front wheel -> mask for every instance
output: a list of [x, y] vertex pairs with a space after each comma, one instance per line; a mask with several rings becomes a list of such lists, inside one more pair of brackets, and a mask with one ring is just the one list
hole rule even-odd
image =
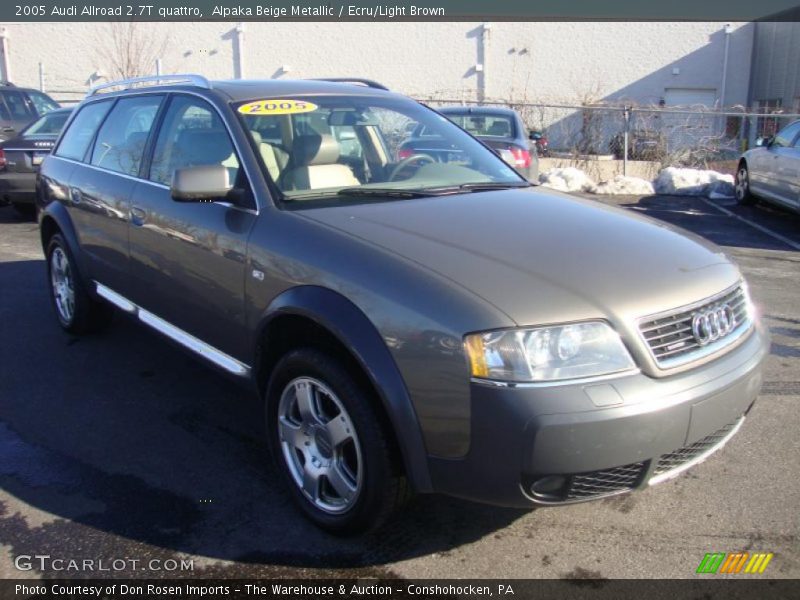
[[406, 482], [398, 467], [398, 461], [371, 395], [361, 386], [344, 365], [334, 357], [311, 348], [291, 350], [275, 367], [267, 389], [267, 431], [272, 453], [296, 503], [306, 516], [319, 526], [333, 533], [344, 535], [358, 533], [378, 527], [406, 497]]
[[754, 203], [755, 199], [750, 190], [749, 172], [746, 163], [740, 163], [736, 176], [735, 187], [735, 194], [738, 205], [750, 205]]

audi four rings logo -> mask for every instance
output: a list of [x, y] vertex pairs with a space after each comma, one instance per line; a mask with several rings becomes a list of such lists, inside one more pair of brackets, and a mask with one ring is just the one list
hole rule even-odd
[[736, 324], [735, 315], [732, 309], [727, 303], [695, 314], [692, 320], [692, 332], [695, 339], [700, 345], [704, 345], [719, 339], [732, 331]]

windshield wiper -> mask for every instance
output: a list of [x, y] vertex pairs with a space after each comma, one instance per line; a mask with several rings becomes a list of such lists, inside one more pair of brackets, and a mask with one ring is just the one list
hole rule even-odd
[[463, 191], [486, 191], [508, 189], [526, 188], [532, 186], [532, 184], [528, 182], [479, 182], [477, 183], [468, 183], [459, 185], [458, 188]]
[[419, 198], [437, 195], [437, 191], [431, 192], [425, 189], [408, 189], [386, 188], [358, 187], [349, 187], [338, 190], [337, 195], [344, 196], [370, 196], [396, 198]]

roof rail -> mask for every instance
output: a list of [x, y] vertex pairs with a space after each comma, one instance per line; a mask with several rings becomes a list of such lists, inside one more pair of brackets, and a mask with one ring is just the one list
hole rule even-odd
[[[163, 85], [186, 84], [207, 89], [211, 89], [211, 84], [208, 79], [200, 75], [194, 74], [174, 74], [170, 75], [158, 75], [133, 78], [105, 83], [97, 85], [91, 88], [87, 94], [87, 97], [103, 92], [104, 90], [115, 91], [119, 91], [141, 86], [146, 88], [147, 84], [158, 85]], [[110, 88], [120, 88], [117, 90], [110, 90]]]
[[322, 81], [344, 83], [354, 83], [364, 85], [368, 87], [382, 90], [389, 91], [389, 88], [373, 80], [362, 78], [343, 77], [341, 78], [317, 78], [312, 80], [318, 81]]

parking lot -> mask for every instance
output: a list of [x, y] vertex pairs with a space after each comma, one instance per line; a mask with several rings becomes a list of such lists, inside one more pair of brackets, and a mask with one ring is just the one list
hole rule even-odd
[[78, 339], [62, 334], [49, 307], [37, 226], [8, 208], [0, 208], [0, 543], [0, 577], [40, 577], [41, 569], [19, 572], [13, 565], [18, 555], [48, 555], [68, 559], [136, 559], [138, 564], [110, 574], [121, 576], [173, 577], [181, 573], [162, 569], [167, 559], [193, 559], [193, 576], [252, 577], [290, 576], [574, 578], [597, 577], [692, 577], [705, 552], [775, 552], [764, 577], [800, 578], [800, 434], [800, 217], [762, 206], [743, 208], [697, 198], [654, 196], [605, 200], [686, 228], [719, 244], [741, 265], [773, 338], [762, 395], [739, 434], [720, 452], [683, 476], [641, 493], [567, 507], [523, 511], [489, 507], [442, 497], [419, 497], [380, 533], [344, 541], [319, 532], [296, 512], [270, 464], [261, 440], [261, 409], [257, 401], [153, 333], [120, 316], [104, 334]]

